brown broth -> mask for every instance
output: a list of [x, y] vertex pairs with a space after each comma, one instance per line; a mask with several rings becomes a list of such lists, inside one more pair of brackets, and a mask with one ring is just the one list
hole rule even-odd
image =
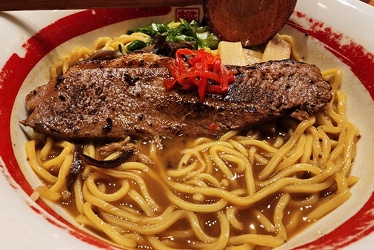
[[[231, 227], [230, 235], [233, 236], [251, 233], [274, 235], [275, 236], [277, 232], [267, 232], [265, 228], [256, 217], [253, 211], [254, 209], [260, 212], [272, 222], [275, 207], [282, 193], [275, 193], [275, 194], [247, 208], [240, 208], [237, 217], [243, 225], [243, 230], [238, 230]], [[162, 143], [162, 148], [159, 152], [160, 159], [162, 160], [164, 170], [176, 168], [182, 156], [182, 150], [191, 146], [195, 138], [186, 138], [179, 137], [172, 139], [164, 139]], [[288, 205], [284, 214], [284, 221], [287, 229], [288, 239], [302, 230], [311, 223], [302, 219], [314, 206], [297, 207]], [[186, 230], [190, 227], [189, 222], [185, 219], [177, 222], [165, 232], [161, 235], [163, 239], [168, 239], [176, 247], [184, 248], [190, 246], [199, 240], [194, 236], [187, 238], [173, 238], [173, 232], [176, 231], [180, 232]], [[158, 205], [158, 214], [171, 204], [165, 193], [163, 187], [154, 184], [154, 180], [150, 177], [144, 174], [140, 173], [149, 188], [150, 195]], [[216, 213], [197, 213], [202, 228], [211, 236], [218, 237], [220, 233], [220, 227]], [[106, 193], [113, 193], [121, 187], [120, 180], [111, 177], [99, 179], [97, 184], [102, 183], [106, 188]], [[75, 217], [79, 214], [76, 208], [73, 194], [70, 199], [62, 201], [61, 205]], [[130, 207], [139, 210], [139, 214], [143, 214], [139, 206], [128, 197], [112, 204], [121, 207]], [[138, 148], [141, 154], [148, 154], [150, 142], [137, 142]], [[183, 197], [186, 201], [196, 202], [192, 195], [175, 192], [179, 197]], [[292, 195], [292, 200], [300, 201], [308, 198], [303, 195]], [[261, 171], [264, 166], [260, 164], [253, 167], [254, 174], [256, 175]], [[274, 143], [274, 137], [267, 135], [259, 139], [265, 139], [270, 143]], [[236, 176], [239, 186], [245, 185], [243, 176]], [[130, 180], [130, 186], [140, 193], [140, 189], [136, 183]], [[214, 197], [205, 197], [205, 203], [214, 202], [218, 199]], [[296, 212], [298, 219], [291, 223], [287, 222]], [[290, 133], [277, 133], [277, 135], [282, 134], [286, 142]], [[216, 171], [216, 178], [220, 179], [224, 178], [223, 174]], [[94, 232], [102, 237], [107, 238], [102, 232]], [[265, 152], [261, 152], [265, 158], [269, 157]], [[148, 248], [151, 246], [147, 244], [143, 247]], [[267, 248], [259, 247], [255, 249], [265, 249]], [[224, 210], [232, 206], [229, 204]], [[304, 174], [308, 177], [307, 173]]]

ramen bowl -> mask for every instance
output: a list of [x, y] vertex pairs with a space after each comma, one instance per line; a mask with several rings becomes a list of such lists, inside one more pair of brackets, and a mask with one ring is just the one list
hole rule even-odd
[[[41, 182], [29, 166], [25, 152], [28, 131], [19, 125], [19, 121], [27, 116], [24, 97], [36, 87], [49, 81], [49, 67], [63, 55], [67, 54], [77, 46], [90, 46], [98, 36], [116, 37], [130, 29], [146, 25], [153, 21], [165, 23], [183, 18], [187, 20], [196, 19], [202, 20], [203, 14], [202, 6], [189, 6], [184, 8], [174, 7], [123, 9], [99, 9], [60, 11], [32, 11], [0, 13], [0, 28], [5, 37], [0, 42], [2, 46], [0, 81], [0, 111], [2, 138], [0, 142], [0, 204], [2, 208], [0, 231], [3, 249], [38, 249], [42, 248], [67, 249], [116, 249], [117, 246], [98, 237], [74, 221], [71, 215], [58, 205], [44, 200], [33, 201], [30, 197], [34, 190]], [[359, 1], [299, 0], [292, 16], [280, 33], [291, 35], [296, 41], [297, 50], [306, 62], [317, 65], [320, 69], [339, 68], [344, 72], [341, 88], [347, 95], [347, 117], [359, 128], [361, 137], [357, 146], [357, 154], [353, 164], [351, 174], [359, 178], [359, 182], [351, 188], [352, 196], [349, 200], [293, 237], [278, 249], [336, 249], [344, 247], [348, 249], [369, 249], [374, 242], [373, 230], [374, 188], [374, 134], [372, 130], [374, 123], [374, 46], [372, 40], [374, 17], [374, 8]]]

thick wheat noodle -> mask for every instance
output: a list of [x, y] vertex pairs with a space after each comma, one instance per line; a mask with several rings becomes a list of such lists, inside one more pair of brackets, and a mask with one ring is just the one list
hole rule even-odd
[[36, 154], [36, 142], [35, 140], [31, 140], [26, 143], [26, 154], [28, 158], [29, 163], [35, 173], [41, 178], [48, 183], [53, 183], [57, 182], [57, 177], [53, 175], [45, 169], [39, 164], [38, 156]]
[[271, 219], [267, 217], [257, 209], [253, 209], [252, 212], [253, 215], [257, 218], [258, 218], [259, 222], [261, 222], [261, 225], [263, 225], [266, 231], [269, 232], [274, 232], [276, 231], [276, 227], [274, 225], [270, 220]]
[[90, 220], [93, 223], [99, 228], [105, 232], [113, 241], [125, 247], [134, 248], [135, 248], [136, 244], [137, 243], [127, 238], [116, 231], [114, 230], [112, 226], [106, 223], [100, 218], [98, 217], [92, 209], [92, 205], [88, 202], [85, 202], [83, 207], [84, 211], [84, 213]]
[[286, 212], [285, 209], [288, 204], [290, 201], [291, 197], [289, 193], [286, 193], [280, 197], [279, 201], [277, 204], [275, 208], [274, 217], [274, 224], [277, 229], [277, 236], [284, 239], [285, 240], [287, 240], [287, 234], [286, 229], [283, 223], [283, 219]]
[[231, 226], [237, 230], [243, 230], [243, 223], [241, 223], [238, 219], [236, 215], [237, 213], [237, 208], [231, 207], [226, 209], [226, 215], [229, 221]]
[[122, 187], [115, 192], [110, 194], [108, 194], [103, 192], [97, 187], [96, 183], [97, 179], [102, 178], [101, 174], [97, 172], [96, 172], [94, 173], [93, 173], [88, 177], [86, 181], [88, 190], [95, 196], [100, 199], [107, 202], [115, 201], [120, 199], [128, 193], [130, 189], [130, 185], [127, 180], [122, 181], [121, 186]]
[[284, 144], [271, 159], [265, 168], [261, 171], [259, 175], [259, 179], [262, 180], [269, 177], [271, 174], [277, 167], [279, 163], [292, 147], [296, 144], [298, 140], [307, 128], [315, 122], [315, 118], [313, 117], [312, 119], [301, 122], [300, 124], [294, 132], [289, 140]]

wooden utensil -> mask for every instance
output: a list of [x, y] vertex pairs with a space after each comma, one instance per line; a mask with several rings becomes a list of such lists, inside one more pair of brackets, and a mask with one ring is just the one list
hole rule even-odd
[[210, 0], [205, 0], [204, 7], [204, 14], [212, 31], [222, 39], [220, 40], [231, 41], [241, 41], [244, 47], [248, 47], [261, 44], [268, 41], [270, 39], [282, 28], [292, 14], [296, 4], [297, 0]]
[[42, 10], [65, 9], [109, 8], [133, 7], [168, 6], [186, 6], [198, 4], [203, 4], [205, 13], [209, 26], [222, 40], [233, 41], [241, 41], [244, 46], [252, 46], [264, 43], [273, 37], [283, 26], [289, 18], [293, 11], [296, 4], [296, 0], [146, 0], [148, 1], [134, 0], [69, 0], [58, 1], [52, 0], [30, 0], [26, 1], [18, 0], [2, 0], [0, 3], [0, 11], [21, 10]]

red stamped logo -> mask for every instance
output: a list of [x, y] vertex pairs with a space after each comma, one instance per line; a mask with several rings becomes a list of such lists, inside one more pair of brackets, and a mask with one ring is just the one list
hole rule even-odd
[[198, 8], [176, 8], [175, 13], [175, 21], [179, 21], [181, 18], [189, 22], [193, 21], [191, 20], [195, 20], [199, 21], [200, 19], [200, 9]]

